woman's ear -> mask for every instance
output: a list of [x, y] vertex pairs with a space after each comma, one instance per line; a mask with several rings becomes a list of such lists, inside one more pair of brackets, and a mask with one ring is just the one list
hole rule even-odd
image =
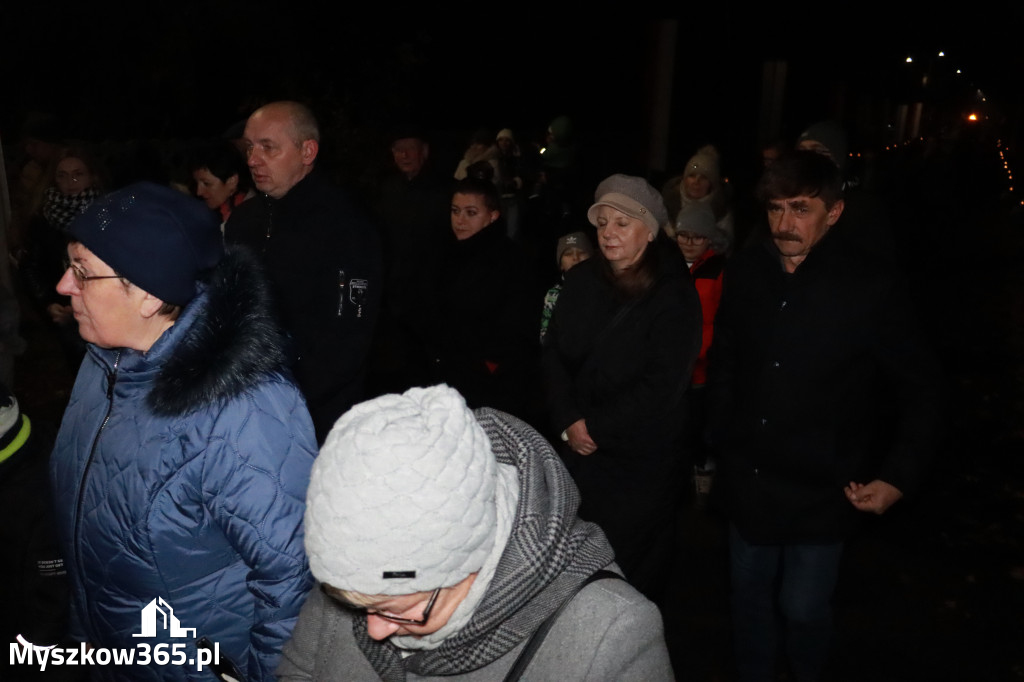
[[144, 292], [145, 294], [140, 304], [140, 313], [143, 318], [149, 319], [156, 315], [160, 309], [164, 306], [164, 301], [153, 295], [148, 292]]

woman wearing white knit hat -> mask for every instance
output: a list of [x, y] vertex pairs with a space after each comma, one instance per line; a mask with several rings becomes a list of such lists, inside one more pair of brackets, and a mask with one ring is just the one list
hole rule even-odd
[[[578, 493], [555, 453], [538, 433], [514, 417], [485, 407], [472, 413], [455, 390], [443, 385], [383, 396], [356, 406], [340, 419], [328, 437], [315, 464], [307, 497], [306, 544], [312, 571], [322, 587], [310, 594], [278, 672], [279, 680], [404, 680], [408, 678], [505, 679], [517, 663], [530, 679], [671, 680], [672, 676], [657, 608], [616, 575], [597, 572], [614, 567], [612, 549], [598, 527], [577, 518]], [[523, 655], [533, 639], [539, 643], [532, 655]]]

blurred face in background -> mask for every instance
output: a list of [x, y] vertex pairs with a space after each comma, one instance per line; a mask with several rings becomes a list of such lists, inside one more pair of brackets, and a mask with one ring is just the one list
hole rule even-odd
[[560, 261], [560, 267], [563, 274], [576, 265], [588, 259], [591, 255], [586, 251], [577, 247], [571, 247], [562, 254]]
[[487, 207], [484, 196], [475, 194], [465, 194], [457, 193], [453, 195], [451, 206], [451, 225], [456, 238], [461, 241], [470, 238], [494, 222], [499, 217], [500, 212]]
[[62, 195], [67, 196], [76, 195], [93, 187], [93, 175], [82, 160], [76, 157], [68, 157], [59, 162], [56, 169], [55, 180], [58, 188]]
[[710, 194], [711, 188], [711, 184], [706, 176], [698, 174], [692, 174], [684, 177], [684, 191], [687, 197], [694, 200], [698, 200], [703, 198]]
[[238, 174], [232, 174], [225, 182], [204, 167], [196, 170], [192, 174], [196, 184], [196, 195], [204, 200], [208, 207], [213, 210], [217, 209], [231, 198], [237, 190], [238, 184]]
[[402, 138], [394, 141], [391, 147], [394, 162], [397, 168], [410, 180], [420, 173], [429, 155], [429, 145], [417, 138]]

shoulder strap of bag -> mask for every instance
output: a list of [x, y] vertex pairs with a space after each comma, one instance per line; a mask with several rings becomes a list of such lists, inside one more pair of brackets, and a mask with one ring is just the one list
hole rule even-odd
[[566, 598], [556, 611], [549, 616], [534, 633], [504, 679], [505, 682], [515, 682], [519, 680], [561, 613], [579, 592], [592, 582], [605, 579], [616, 579], [625, 580], [622, 576], [606, 569], [600, 569], [590, 576], [571, 594]]

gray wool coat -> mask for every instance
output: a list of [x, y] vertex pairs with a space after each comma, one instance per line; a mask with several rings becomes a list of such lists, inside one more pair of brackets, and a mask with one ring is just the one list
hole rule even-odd
[[378, 680], [387, 675], [388, 682], [419, 680], [464, 680], [468, 682], [503, 680], [535, 630], [573, 593], [521, 679], [661, 682], [673, 678], [658, 608], [622, 579], [597, 580], [576, 592], [588, 576], [603, 568], [615, 569], [612, 549], [600, 528], [577, 517], [579, 497], [571, 478], [546, 440], [521, 420], [487, 407], [474, 412], [499, 463], [516, 465], [520, 492], [515, 520], [496, 569], [470, 620], [435, 649], [420, 651], [405, 658], [388, 643], [371, 641], [365, 631], [365, 615], [349, 610], [316, 589], [310, 593], [277, 671], [280, 681], [313, 680], [318, 682]]
[[[530, 681], [659, 682], [674, 679], [663, 634], [661, 617], [658, 609], [625, 581], [610, 579], [590, 584], [577, 594], [561, 614], [521, 679]], [[319, 589], [313, 589], [303, 608], [292, 639], [285, 647], [283, 660], [277, 672], [280, 682], [311, 680], [319, 682], [375, 681], [380, 679], [365, 658], [353, 638], [351, 620], [355, 615], [334, 602]], [[411, 673], [406, 676], [408, 681], [465, 682], [502, 681], [525, 646], [525, 640], [509, 653], [476, 670], [462, 675], [421, 677]]]

